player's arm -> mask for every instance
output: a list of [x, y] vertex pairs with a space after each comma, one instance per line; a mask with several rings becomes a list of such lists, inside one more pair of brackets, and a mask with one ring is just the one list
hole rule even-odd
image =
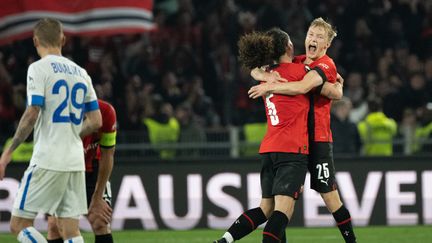
[[250, 75], [256, 80], [264, 82], [277, 82], [279, 81], [286, 82], [289, 81], [284, 78], [282, 78], [278, 72], [267, 72], [262, 68], [257, 68], [259, 67], [252, 69]]
[[325, 82], [323, 86], [320, 93], [321, 95], [333, 100], [338, 100], [342, 98], [343, 96], [343, 88], [342, 84], [338, 82], [334, 83]]
[[107, 224], [111, 221], [112, 210], [110, 206], [104, 201], [103, 197], [106, 186], [112, 171], [114, 160], [114, 153], [115, 149], [114, 146], [110, 148], [105, 148], [101, 147], [101, 151], [99, 163], [98, 174], [96, 183], [95, 190], [92, 196], [89, 208], [89, 220], [93, 221], [92, 224], [94, 224], [94, 221], [103, 221], [95, 223], [98, 224], [102, 223]]
[[324, 80], [322, 76], [319, 72], [319, 69], [313, 69], [304, 76], [302, 80], [295, 82], [273, 83], [265, 83], [254, 86], [248, 91], [249, 97], [254, 99], [262, 96], [268, 93], [274, 93], [288, 95], [293, 95], [304, 94], [308, 92], [313, 88], [318, 86], [322, 84]]
[[[95, 221], [102, 220], [103, 223], [108, 224], [111, 220], [112, 209], [103, 199], [105, 189], [108, 181], [112, 172], [113, 165], [114, 161], [114, 156], [116, 140], [116, 116], [115, 111], [113, 107], [109, 106], [110, 109], [106, 109], [104, 112], [103, 122], [102, 133], [101, 137], [99, 141], [100, 150], [100, 154], [98, 174], [94, 192], [91, 200], [89, 210], [89, 214], [100, 215], [100, 217], [93, 217]], [[97, 224], [100, 222], [94, 222]]]
[[37, 120], [40, 110], [40, 106], [27, 106], [27, 107], [23, 114], [21, 118], [17, 129], [12, 140], [11, 145], [4, 150], [0, 159], [0, 181], [4, 178], [5, 169], [7, 165], [11, 160], [13, 151], [24, 141], [26, 140], [32, 131]]
[[86, 113], [85, 116], [86, 119], [84, 120], [80, 134], [81, 139], [82, 138], [92, 133], [97, 131], [102, 125], [102, 119], [101, 114], [99, 109], [98, 109]]

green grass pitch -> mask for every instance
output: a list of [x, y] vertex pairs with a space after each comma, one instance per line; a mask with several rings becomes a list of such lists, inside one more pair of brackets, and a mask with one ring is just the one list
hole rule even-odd
[[[160, 231], [121, 231], [113, 233], [115, 242], [118, 243], [209, 243], [218, 238], [223, 234], [224, 230], [204, 230], [174, 231], [162, 230]], [[358, 243], [432, 243], [432, 226], [393, 227], [373, 226], [367, 227], [355, 227]], [[289, 228], [288, 226], [287, 231], [288, 243], [344, 243], [337, 228]], [[262, 229], [259, 229], [237, 242], [248, 243], [254, 243], [261, 242], [261, 235]], [[0, 243], [16, 242], [15, 237], [10, 234], [2, 233], [0, 236]], [[84, 233], [85, 242], [94, 242], [92, 234], [88, 233]]]

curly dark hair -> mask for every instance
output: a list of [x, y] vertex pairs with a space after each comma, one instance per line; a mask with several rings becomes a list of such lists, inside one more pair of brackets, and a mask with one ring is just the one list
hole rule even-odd
[[246, 68], [251, 69], [269, 64], [273, 59], [274, 54], [273, 51], [273, 41], [272, 37], [264, 33], [260, 32], [252, 32], [241, 37], [238, 42], [239, 54], [238, 59]]
[[247, 68], [251, 69], [273, 63], [278, 61], [279, 57], [285, 54], [288, 43], [290, 39], [287, 33], [278, 28], [274, 28], [264, 33], [262, 32], [253, 32], [242, 36], [238, 42], [239, 52], [239, 61]]

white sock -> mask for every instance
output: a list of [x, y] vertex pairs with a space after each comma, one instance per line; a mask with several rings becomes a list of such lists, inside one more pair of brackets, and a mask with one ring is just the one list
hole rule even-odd
[[20, 231], [18, 235], [17, 240], [22, 243], [47, 243], [47, 241], [41, 233], [37, 231], [33, 226], [25, 228], [24, 229]]
[[82, 236], [77, 236], [66, 240], [64, 240], [64, 243], [84, 243], [84, 240]]
[[229, 232], [225, 232], [225, 235], [224, 233], [223, 238], [225, 238], [228, 243], [233, 243], [234, 241], [233, 237], [232, 236]]

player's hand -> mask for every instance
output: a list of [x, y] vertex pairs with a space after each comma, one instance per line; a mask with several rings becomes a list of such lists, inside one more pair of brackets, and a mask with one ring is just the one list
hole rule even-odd
[[111, 222], [112, 214], [112, 209], [108, 203], [104, 200], [101, 198], [92, 198], [89, 208], [88, 218], [90, 222], [98, 220], [102, 220], [105, 224], [109, 224]]
[[4, 180], [3, 179], [5, 175], [6, 168], [9, 162], [10, 162], [12, 157], [12, 153], [8, 152], [10, 150], [5, 150], [7, 151], [3, 152], [0, 158], [0, 180]]
[[276, 71], [267, 72], [261, 69], [257, 68], [256, 68], [251, 71], [251, 76], [256, 80], [258, 80], [264, 82], [287, 82], [287, 79], [281, 77], [279, 73]]
[[343, 87], [344, 81], [344, 79], [338, 72], [337, 75], [336, 81], [339, 82]]
[[269, 86], [271, 86], [267, 83], [261, 83], [263, 84], [256, 85], [250, 88], [248, 92], [249, 97], [253, 99], [255, 99], [265, 95], [269, 92]]
[[267, 82], [271, 82], [269, 83], [276, 82], [288, 82], [288, 80], [280, 76], [280, 74], [276, 71], [273, 71], [269, 72], [265, 72], [263, 75], [263, 79], [259, 81]]

